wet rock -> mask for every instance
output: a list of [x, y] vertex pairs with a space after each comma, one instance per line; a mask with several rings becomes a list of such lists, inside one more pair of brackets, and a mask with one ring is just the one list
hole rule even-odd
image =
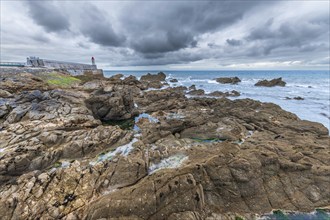
[[178, 82], [178, 80], [176, 79], [170, 79], [170, 82], [173, 83]]
[[192, 90], [187, 93], [187, 94], [196, 96], [200, 96], [205, 95], [205, 91], [203, 89], [199, 89], [197, 90]]
[[292, 99], [299, 100], [303, 100], [305, 99], [299, 96], [295, 97]]
[[232, 92], [223, 92], [217, 91], [207, 94], [209, 96], [223, 97], [234, 96], [240, 96], [240, 94], [238, 91], [234, 90], [230, 91]]
[[189, 90], [196, 90], [196, 86], [195, 85], [191, 85], [189, 88]]
[[226, 84], [236, 84], [242, 81], [237, 77], [222, 77], [214, 79], [219, 83]]
[[175, 87], [171, 87], [168, 89], [175, 92], [184, 93], [187, 89], [187, 87], [183, 86], [179, 86]]
[[291, 98], [289, 97], [285, 97], [285, 99], [290, 100], [294, 99], [295, 100], [303, 100], [305, 99], [299, 96]]
[[269, 81], [267, 80], [263, 80], [259, 81], [254, 85], [257, 86], [272, 87], [276, 86], [280, 86], [284, 87], [286, 84], [287, 83], [283, 81], [282, 78], [275, 78], [277, 79], [273, 79]]

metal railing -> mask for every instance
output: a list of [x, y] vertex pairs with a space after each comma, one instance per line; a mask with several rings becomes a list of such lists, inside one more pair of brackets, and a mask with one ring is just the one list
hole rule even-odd
[[0, 66], [5, 66], [9, 67], [7, 66], [14, 67], [23, 67], [27, 65], [25, 63], [15, 62], [0, 62]]

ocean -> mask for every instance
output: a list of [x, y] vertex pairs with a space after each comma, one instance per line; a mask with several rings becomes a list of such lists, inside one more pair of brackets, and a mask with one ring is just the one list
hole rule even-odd
[[[330, 72], [318, 70], [306, 70], [274, 71], [258, 71], [162, 71], [167, 75], [167, 79], [174, 78], [178, 80], [177, 84], [168, 82], [171, 86], [187, 86], [196, 85], [196, 89], [204, 89], [206, 93], [217, 91], [222, 91], [222, 92], [234, 90], [239, 91], [242, 95], [229, 99], [239, 99], [250, 98], [256, 100], [278, 104], [283, 109], [293, 113], [302, 119], [321, 123], [330, 130]], [[287, 83], [285, 87], [257, 87], [253, 85], [260, 80], [278, 78], [281, 77]], [[120, 73], [126, 76], [133, 75], [139, 77], [149, 72], [154, 74], [160, 71], [104, 71], [104, 75], [107, 77]], [[233, 77], [238, 76], [242, 81], [236, 85], [226, 84], [219, 84], [213, 79], [219, 77]], [[305, 100], [299, 100], [291, 99], [300, 96]]]

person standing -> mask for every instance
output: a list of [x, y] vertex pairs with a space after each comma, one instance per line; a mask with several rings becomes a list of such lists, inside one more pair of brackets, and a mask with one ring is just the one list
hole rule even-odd
[[91, 58], [92, 62], [92, 65], [95, 65], [95, 61], [94, 57]]

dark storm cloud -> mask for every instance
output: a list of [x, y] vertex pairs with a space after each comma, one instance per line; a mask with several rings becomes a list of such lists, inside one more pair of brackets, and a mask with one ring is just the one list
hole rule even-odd
[[126, 39], [126, 37], [122, 35], [115, 33], [111, 24], [107, 18], [106, 14], [95, 6], [87, 2], [81, 10], [81, 19], [79, 27], [82, 34], [87, 37], [93, 42], [100, 45], [105, 46], [113, 46], [115, 47], [122, 46]]
[[132, 5], [137, 12], [128, 16], [124, 15], [121, 20], [126, 28], [130, 30], [130, 46], [135, 50], [139, 52], [148, 54], [153, 53], [162, 53], [169, 52], [191, 47], [196, 47], [200, 35], [207, 33], [212, 33], [224, 27], [232, 24], [243, 17], [244, 13], [250, 8], [261, 3], [255, 2], [238, 2], [215, 1], [211, 2], [186, 2], [159, 2], [155, 3], [145, 2]]
[[199, 53], [195, 53], [183, 52], [182, 53], [178, 52], [168, 52], [170, 53], [163, 54], [160, 56], [156, 56], [151, 59], [152, 58], [146, 59], [136, 59], [136, 56], [132, 59], [122, 63], [117, 66], [121, 66], [130, 65], [137, 66], [151, 66], [158, 65], [179, 64], [183, 64], [196, 61], [202, 60], [204, 57], [203, 55]]
[[32, 18], [37, 24], [41, 26], [48, 32], [56, 32], [66, 30], [68, 30], [70, 25], [68, 20], [66, 16], [62, 13], [60, 7], [59, 7], [52, 1], [27, 1], [26, 3], [28, 7], [29, 11], [30, 14]]
[[161, 53], [173, 51], [188, 47], [192, 47], [196, 46], [196, 42], [191, 34], [186, 32], [180, 31], [167, 31], [169, 32], [153, 33], [144, 35], [140, 38], [134, 39], [131, 43], [132, 48], [137, 51], [146, 54], [146, 56], [151, 53]]

